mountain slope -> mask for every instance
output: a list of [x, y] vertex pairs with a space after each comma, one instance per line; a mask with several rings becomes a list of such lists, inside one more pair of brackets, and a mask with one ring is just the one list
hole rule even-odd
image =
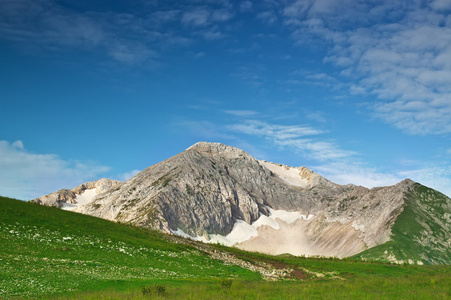
[[120, 181], [103, 178], [102, 179], [95, 181], [84, 183], [70, 190], [66, 189], [62, 189], [56, 192], [31, 200], [31, 202], [48, 206], [53, 206], [67, 210], [73, 210], [80, 206], [91, 202], [94, 197], [98, 194], [107, 191], [120, 183]]
[[141, 286], [152, 280], [200, 280], [235, 277], [250, 280], [260, 279], [261, 275], [257, 272], [248, 270], [228, 261], [214, 259], [206, 252], [185, 244], [171, 242], [170, 237], [160, 232], [120, 224], [89, 216], [2, 197], [0, 197], [0, 279], [0, 297], [38, 297], [42, 295], [104, 287]]
[[[419, 199], [414, 192], [417, 184], [410, 180], [405, 180], [393, 186], [369, 189], [353, 185], [338, 185], [303, 167], [297, 168], [257, 160], [242, 150], [221, 144], [200, 142], [190, 147], [186, 151], [148, 168], [131, 178], [94, 197], [92, 201], [75, 210], [79, 212], [111, 220], [169, 232], [199, 240], [236, 246], [243, 249], [271, 254], [317, 255], [347, 257], [389, 242], [393, 236], [392, 228], [400, 216], [405, 216]], [[450, 229], [442, 223], [435, 223], [443, 232], [435, 242], [441, 247], [447, 245]], [[428, 258], [415, 258], [414, 262], [423, 263], [439, 262]], [[446, 206], [442, 209], [449, 214], [450, 209]], [[449, 197], [442, 200], [449, 203]]]
[[451, 260], [451, 199], [442, 194], [419, 184], [415, 184], [406, 196], [403, 211], [396, 220], [392, 229], [392, 235], [390, 241], [381, 245], [368, 250], [357, 255], [356, 257], [371, 260], [377, 260], [401, 263], [406, 262], [411, 263], [418, 262], [430, 264], [450, 264]]

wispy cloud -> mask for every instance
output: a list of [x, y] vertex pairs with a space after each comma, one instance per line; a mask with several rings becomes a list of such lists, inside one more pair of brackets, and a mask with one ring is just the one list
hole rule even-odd
[[430, 134], [451, 133], [451, 103], [448, 98], [451, 88], [451, 30], [448, 15], [449, 1], [433, 1], [425, 6], [416, 1], [405, 2], [397, 1], [376, 2], [351, 0], [341, 1], [311, 0], [309, 1], [290, 1], [282, 11], [285, 23], [292, 31], [292, 37], [295, 43], [323, 43], [325, 47], [331, 45], [329, 54], [325, 60], [342, 69], [342, 75], [357, 81], [358, 84], [350, 85], [351, 93], [359, 93], [377, 96], [378, 101], [370, 104], [368, 108], [380, 119], [410, 134]]
[[434, 0], [429, 4], [434, 10], [441, 11], [451, 11], [451, 2], [450, 2], [446, 0]]
[[271, 142], [275, 145], [284, 148], [289, 148], [294, 150], [303, 152], [306, 155], [320, 161], [324, 161], [347, 157], [354, 155], [352, 151], [343, 150], [333, 142], [320, 137], [325, 131], [316, 129], [309, 126], [301, 125], [286, 125], [270, 124], [265, 122], [253, 120], [249, 120], [244, 122], [228, 126], [228, 129], [233, 131], [255, 136], [263, 137]]
[[428, 160], [420, 161], [399, 162], [396, 167], [384, 170], [376, 167], [372, 167], [358, 159], [346, 159], [340, 160], [332, 161], [314, 166], [312, 166], [313, 169], [330, 180], [340, 184], [351, 184], [361, 185], [369, 188], [381, 186], [386, 186], [395, 184], [407, 178], [441, 192], [451, 197], [451, 167], [448, 162], [444, 161], [440, 162]]
[[257, 111], [249, 110], [224, 110], [223, 112], [230, 115], [241, 117], [248, 117], [258, 115], [258, 113]]
[[264, 87], [267, 82], [267, 78], [266, 76], [267, 70], [265, 66], [261, 64], [255, 63], [246, 64], [239, 67], [231, 76], [237, 78], [241, 82], [254, 88], [259, 89], [262, 93], [265, 89]]
[[7, 141], [0, 141], [0, 194], [6, 196], [11, 196], [26, 200], [41, 196], [58, 190], [62, 188], [71, 188], [84, 182], [97, 179], [102, 174], [108, 172], [110, 168], [93, 162], [72, 160], [65, 160], [53, 154], [37, 154], [26, 150], [22, 142], [18, 141], [11, 143]]
[[[196, 34], [209, 41], [227, 37], [217, 25], [222, 24], [232, 18], [234, 13], [226, 3], [203, 4], [189, 3], [177, 5], [180, 9], [169, 9], [154, 12], [152, 7], [147, 7], [144, 2], [137, 1], [134, 5], [143, 7], [142, 11], [124, 12], [116, 12], [112, 10], [94, 11], [84, 11], [75, 9], [68, 5], [63, 5], [53, 0], [19, 0], [15, 1], [0, 1], [0, 39], [5, 39], [16, 42], [27, 51], [62, 51], [72, 50], [103, 53], [105, 57], [121, 63], [133, 66], [151, 64], [164, 52], [166, 56], [170, 47], [186, 47], [192, 45], [192, 33]], [[186, 26], [193, 27], [197, 30], [186, 30]]]
[[197, 26], [205, 26], [209, 24], [211, 16], [211, 11], [210, 11], [205, 8], [198, 8], [185, 12], [182, 17], [182, 22], [186, 24], [186, 25]]
[[183, 131], [193, 136], [198, 140], [208, 140], [217, 142], [223, 140], [234, 140], [236, 137], [222, 129], [221, 126], [212, 122], [204, 120], [177, 120], [174, 125], [178, 128], [183, 128]]
[[360, 162], [348, 160], [346, 161], [337, 161], [319, 165], [311, 167], [317, 172], [331, 181], [341, 184], [350, 184], [361, 185], [370, 188], [375, 187], [392, 185], [397, 183], [406, 178], [404, 177], [379, 170], [373, 167], [369, 167]]
[[254, 120], [250, 120], [243, 123], [236, 124], [229, 127], [233, 129], [240, 132], [252, 135], [256, 135], [268, 137], [272, 139], [284, 140], [289, 139], [297, 138], [314, 135], [322, 134], [323, 131], [312, 128], [308, 126], [296, 125], [289, 126], [283, 125], [279, 125], [269, 124], [265, 122]]
[[[451, 166], [448, 162], [434, 163], [428, 162], [426, 166], [416, 169], [401, 171], [399, 174], [404, 177], [408, 177], [411, 179], [424, 185], [435, 189], [451, 197]], [[422, 164], [426, 164], [423, 161]]]
[[248, 12], [252, 10], [253, 5], [251, 1], [245, 0], [247, 1], [242, 1], [240, 5], [240, 11], [243, 12]]
[[136, 170], [137, 169], [121, 174], [118, 176], [118, 180], [123, 181], [125, 181], [131, 178], [142, 171], [143, 170]]
[[274, 11], [265, 11], [257, 14], [257, 19], [259, 19], [264, 23], [268, 25], [272, 25], [279, 20], [278, 19], [278, 18]]
[[50, 48], [60, 45], [74, 46], [75, 45], [82, 45], [85, 47], [95, 47], [104, 41], [106, 37], [104, 29], [99, 21], [95, 20], [95, 16], [84, 13], [73, 14], [64, 10], [52, 1], [43, 0], [41, 1], [18, 0], [16, 1], [0, 1], [0, 16], [2, 20], [0, 23], [0, 33], [3, 38], [12, 39], [21, 42], [40, 42], [40, 45]]
[[149, 15], [148, 22], [149, 22], [154, 25], [159, 27], [168, 25], [168, 23], [176, 22], [180, 17], [181, 11], [179, 10], [174, 9], [172, 10], [165, 10], [154, 12]]

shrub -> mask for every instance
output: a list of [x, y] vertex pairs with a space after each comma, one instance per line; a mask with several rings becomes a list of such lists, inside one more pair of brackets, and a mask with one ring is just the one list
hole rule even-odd
[[220, 283], [222, 288], [230, 288], [233, 282], [233, 280], [231, 279], [222, 279]]
[[155, 284], [152, 286], [143, 286], [141, 289], [142, 294], [145, 295], [151, 295], [155, 293], [155, 294], [160, 296], [165, 294], [166, 292], [166, 287], [163, 285], [159, 284]]

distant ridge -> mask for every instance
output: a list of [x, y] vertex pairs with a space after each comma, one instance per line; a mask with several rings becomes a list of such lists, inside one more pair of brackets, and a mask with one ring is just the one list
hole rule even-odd
[[84, 183], [72, 189], [62, 189], [56, 192], [31, 200], [31, 202], [49, 206], [55, 206], [59, 208], [64, 208], [68, 210], [72, 210], [78, 207], [81, 203], [86, 204], [92, 201], [92, 200], [96, 195], [107, 191], [122, 182], [119, 181], [103, 178], [102, 179], [95, 181]]

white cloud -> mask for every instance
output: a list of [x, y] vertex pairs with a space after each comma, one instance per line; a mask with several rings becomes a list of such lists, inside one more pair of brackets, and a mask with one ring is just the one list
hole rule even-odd
[[368, 188], [393, 185], [403, 180], [408, 178], [423, 185], [427, 186], [443, 193], [451, 198], [451, 167], [447, 163], [443, 164], [439, 164], [432, 162], [419, 162], [411, 161], [406, 165], [424, 165], [424, 167], [407, 170], [405, 166], [398, 167], [398, 171], [388, 172], [371, 167], [359, 162], [346, 160], [328, 163], [311, 167], [317, 172], [334, 182], [341, 184], [347, 184], [351, 183], [357, 185], [361, 185]]
[[185, 25], [193, 26], [194, 27], [211, 25], [213, 23], [226, 21], [232, 18], [233, 14], [229, 10], [224, 8], [216, 9], [209, 7], [196, 7], [192, 8], [184, 13], [181, 20]]
[[204, 26], [208, 24], [210, 19], [211, 13], [211, 11], [210, 11], [205, 8], [197, 8], [199, 9], [194, 9], [190, 11], [185, 12], [182, 17], [182, 22], [186, 24], [186, 25], [197, 26]]
[[64, 160], [53, 154], [38, 154], [30, 152], [24, 148], [22, 141], [17, 141], [13, 143], [6, 141], [0, 141], [0, 194], [4, 196], [9, 196], [24, 200], [28, 200], [34, 198], [56, 191], [62, 188], [72, 188], [84, 182], [97, 179], [100, 175], [110, 170], [109, 167], [99, 165], [92, 162], [88, 162], [72, 160]]
[[405, 178], [391, 174], [379, 171], [379, 170], [362, 165], [364, 164], [348, 161], [346, 162], [334, 162], [312, 167], [317, 172], [331, 181], [341, 184], [352, 184], [364, 186], [368, 188], [393, 185], [401, 181]]
[[132, 65], [143, 63], [157, 56], [155, 52], [147, 48], [144, 44], [130, 41], [125, 42], [115, 43], [109, 48], [109, 55], [117, 61], [120, 62]]
[[205, 31], [200, 31], [199, 33], [204, 39], [209, 40], [209, 41], [222, 39], [226, 37], [226, 35], [219, 31], [215, 30], [207, 30]]
[[340, 159], [349, 157], [355, 154], [354, 152], [341, 149], [339, 146], [332, 142], [327, 141], [323, 141], [316, 139], [276, 139], [274, 144], [290, 148], [294, 150], [305, 152], [306, 155], [320, 161], [327, 161]]
[[12, 39], [23, 42], [34, 41], [53, 49], [57, 45], [95, 47], [104, 41], [106, 37], [104, 29], [100, 20], [96, 20], [93, 15], [85, 14], [75, 14], [65, 10], [60, 7], [53, 2], [44, 0], [40, 1], [19, 0], [15, 1], [0, 1], [0, 16], [3, 20], [0, 23], [0, 32], [4, 38]]
[[443, 11], [451, 11], [451, 2], [448, 0], [434, 0], [429, 4], [434, 10]]
[[181, 129], [185, 132], [195, 137], [198, 141], [203, 139], [217, 141], [222, 139], [229, 140], [233, 140], [236, 138], [231, 134], [225, 132], [214, 123], [210, 122], [211, 121], [199, 120], [194, 121], [188, 120], [176, 120], [175, 125], [177, 128]]
[[272, 11], [265, 11], [257, 14], [257, 19], [258, 19], [262, 20], [265, 24], [270, 25], [274, 24], [278, 19], [276, 14]]
[[123, 181], [125, 181], [131, 178], [142, 171], [143, 170], [139, 170], [135, 169], [136, 170], [133, 170], [129, 172], [124, 173], [118, 176], [118, 180]]
[[251, 1], [243, 1], [242, 3], [241, 1], [240, 7], [240, 11], [243, 12], [247, 12], [251, 11], [253, 6]]
[[158, 26], [164, 26], [168, 24], [166, 23], [173, 22], [174, 22], [179, 18], [180, 10], [169, 10], [165, 11], [159, 11], [152, 13], [149, 15], [149, 19], [148, 21]]
[[241, 117], [245, 117], [254, 116], [258, 114], [258, 112], [250, 110], [224, 110], [223, 112], [230, 115]]
[[265, 65], [254, 63], [248, 65], [244, 65], [240, 66], [237, 70], [232, 76], [237, 78], [241, 82], [250, 86], [260, 89], [264, 89], [267, 80], [266, 75], [267, 71]]
[[448, 98], [451, 91], [451, 22], [445, 11], [450, 9], [450, 1], [437, 0], [429, 3], [431, 9], [417, 1], [404, 2], [398, 1], [381, 2], [349, 0], [343, 1], [317, 0], [303, 1], [289, 1], [282, 12], [285, 24], [291, 29], [294, 43], [323, 43], [325, 47], [330, 46], [329, 53], [325, 60], [342, 69], [342, 74], [358, 84], [349, 85], [350, 94], [375, 95], [377, 100], [368, 107], [373, 114], [382, 120], [410, 134], [434, 134], [451, 133], [451, 103]]
[[[90, 52], [97, 52], [103, 54], [108, 58], [126, 65], [154, 65], [156, 60], [163, 52], [166, 56], [170, 47], [186, 47], [192, 44], [191, 31], [186, 31], [185, 25], [200, 27], [208, 25], [222, 24], [234, 16], [226, 5], [206, 6], [199, 6], [187, 3], [176, 9], [153, 12], [154, 6], [145, 7], [145, 3], [136, 3], [143, 7], [143, 11], [132, 14], [104, 10], [92, 11], [80, 11], [60, 4], [56, 1], [48, 0], [18, 0], [14, 1], [0, 1], [0, 39], [5, 39], [19, 44], [28, 52], [38, 53], [51, 51], [64, 53], [65, 51]], [[208, 40], [215, 40], [227, 36], [218, 29], [214, 30], [210, 30], [196, 33]]]
[[399, 173], [402, 176], [407, 177], [417, 182], [434, 189], [443, 193], [449, 197], [451, 197], [451, 165], [447, 163], [443, 163], [439, 164], [435, 163], [429, 163], [428, 166], [418, 169], [403, 171]]
[[248, 134], [268, 137], [275, 140], [282, 140], [303, 137], [305, 136], [322, 134], [324, 132], [307, 126], [297, 125], [290, 126], [269, 124], [265, 122], [254, 120], [250, 120], [243, 123], [241, 123], [230, 126], [233, 130]]
[[266, 138], [275, 145], [284, 148], [289, 148], [293, 150], [302, 152], [310, 157], [320, 161], [325, 161], [348, 157], [354, 155], [355, 153], [351, 151], [347, 151], [342, 149], [337, 145], [331, 141], [324, 140], [317, 137], [318, 136], [325, 133], [325, 131], [302, 125], [286, 125], [270, 124], [265, 122], [253, 120], [249, 120], [244, 122], [228, 126], [228, 129], [233, 131]]

